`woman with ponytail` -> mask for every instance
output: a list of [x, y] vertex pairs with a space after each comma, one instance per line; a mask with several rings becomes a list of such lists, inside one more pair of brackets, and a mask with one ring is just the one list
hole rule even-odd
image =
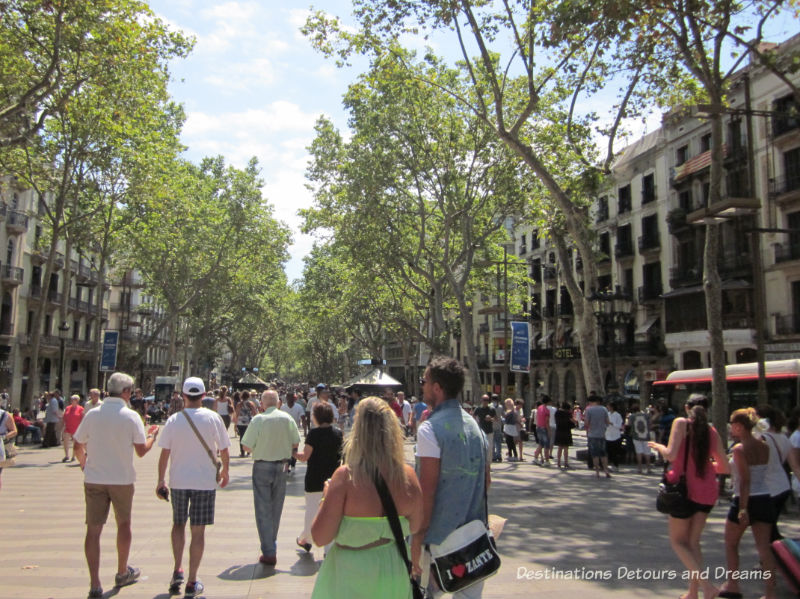
[[[772, 527], [776, 520], [775, 509], [767, 479], [770, 449], [764, 440], [755, 438], [752, 433], [759, 419], [755, 409], [747, 408], [734, 411], [730, 418], [730, 434], [738, 442], [732, 449], [734, 467], [733, 471], [734, 495], [725, 525], [725, 544], [727, 572], [739, 572], [739, 556], [738, 549], [741, 538], [747, 526], [751, 527], [760, 560], [766, 589], [765, 598], [770, 599], [776, 596], [776, 578], [775, 563], [770, 546], [770, 535]], [[732, 599], [742, 598], [737, 577], [729, 577], [718, 596]]]
[[668, 445], [652, 442], [648, 445], [659, 452], [666, 462], [672, 464], [667, 476], [676, 481], [685, 473], [688, 492], [688, 500], [683, 508], [670, 514], [668, 523], [670, 542], [673, 550], [689, 572], [689, 589], [682, 599], [696, 599], [701, 588], [705, 599], [710, 599], [717, 594], [717, 590], [708, 579], [701, 580], [702, 558], [700, 539], [708, 516], [718, 497], [717, 474], [727, 474], [729, 469], [721, 439], [714, 428], [708, 423], [707, 400], [704, 395], [692, 394], [685, 405], [686, 417], [676, 418], [672, 425]]

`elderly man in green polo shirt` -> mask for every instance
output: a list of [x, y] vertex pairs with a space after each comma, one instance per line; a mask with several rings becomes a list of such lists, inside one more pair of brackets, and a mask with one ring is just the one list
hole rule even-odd
[[242, 446], [246, 452], [250, 452], [254, 460], [252, 475], [256, 524], [260, 540], [261, 550], [260, 562], [273, 567], [276, 563], [276, 542], [286, 489], [286, 472], [289, 460], [298, 447], [300, 440], [298, 428], [292, 416], [287, 413], [277, 409], [279, 401], [277, 391], [267, 390], [262, 394], [261, 401], [264, 412], [253, 418], [242, 439]]

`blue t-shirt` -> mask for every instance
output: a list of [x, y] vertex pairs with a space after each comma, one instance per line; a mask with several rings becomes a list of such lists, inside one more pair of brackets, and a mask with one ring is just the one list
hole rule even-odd
[[418, 401], [413, 405], [415, 420], [419, 421], [422, 416], [422, 414], [428, 407], [426, 403], [422, 401]]

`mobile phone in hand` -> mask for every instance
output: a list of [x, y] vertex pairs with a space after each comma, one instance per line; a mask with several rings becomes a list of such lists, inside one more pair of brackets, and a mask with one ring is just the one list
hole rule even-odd
[[169, 501], [169, 489], [165, 486], [157, 488], [157, 492], [158, 496], [162, 498], [163, 500], [168, 501]]

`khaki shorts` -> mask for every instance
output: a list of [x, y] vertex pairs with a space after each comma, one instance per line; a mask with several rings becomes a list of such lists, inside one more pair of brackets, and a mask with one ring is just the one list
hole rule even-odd
[[134, 490], [134, 485], [112, 485], [89, 483], [84, 483], [86, 510], [86, 525], [102, 525], [106, 523], [109, 511], [109, 506], [113, 505], [117, 525], [131, 521], [132, 505]]

